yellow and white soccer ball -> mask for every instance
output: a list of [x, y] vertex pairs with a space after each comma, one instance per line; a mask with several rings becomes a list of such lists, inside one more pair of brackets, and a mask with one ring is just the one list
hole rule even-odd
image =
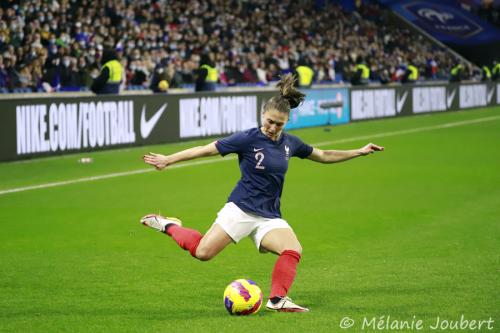
[[263, 296], [261, 289], [256, 285], [254, 281], [247, 279], [239, 279], [230, 283], [225, 290], [224, 295], [224, 304], [227, 311], [232, 315], [249, 315], [258, 312], [262, 304]]

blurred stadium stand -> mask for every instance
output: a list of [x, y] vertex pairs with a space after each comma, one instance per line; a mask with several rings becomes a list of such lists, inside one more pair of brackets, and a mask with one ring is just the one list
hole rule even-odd
[[[0, 15], [0, 92], [22, 93], [48, 91], [86, 91], [99, 71], [99, 59], [104, 48], [113, 48], [119, 52], [125, 71], [124, 89], [136, 91], [148, 89], [153, 75], [162, 72], [167, 74], [170, 87], [192, 89], [202, 54], [210, 54], [220, 74], [219, 87], [267, 85], [281, 74], [293, 71], [300, 61], [305, 61], [315, 71], [314, 84], [349, 83], [357, 57], [362, 57], [371, 70], [370, 81], [388, 83], [399, 81], [406, 67], [410, 62], [419, 68], [421, 80], [447, 79], [452, 66], [461, 59], [442, 44], [435, 43], [422, 35], [390, 19], [391, 11], [376, 1], [343, 0], [261, 1], [254, 0], [242, 1], [185, 1], [147, 0], [98, 1], [82, 0], [66, 1], [10, 0], [1, 2]], [[457, 1], [456, 5], [468, 9], [471, 15], [478, 15], [498, 25], [498, 1]], [[466, 62], [466, 78], [479, 77], [474, 65]], [[495, 9], [497, 14], [488, 11], [486, 17], [484, 9]]]
[[409, 27], [416, 32], [425, 36], [432, 41], [450, 49], [458, 61], [464, 63], [471, 62], [480, 67], [487, 66], [491, 68], [494, 62], [498, 60], [500, 52], [500, 30], [496, 24], [498, 24], [498, 11], [500, 0], [443, 0], [438, 2], [430, 0], [401, 1], [395, 0], [379, 0], [379, 2], [388, 8], [395, 17], [399, 18], [398, 24]]

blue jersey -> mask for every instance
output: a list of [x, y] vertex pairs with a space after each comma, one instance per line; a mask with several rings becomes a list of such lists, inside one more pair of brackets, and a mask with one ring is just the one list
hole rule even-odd
[[238, 153], [241, 178], [229, 197], [228, 202], [232, 202], [245, 211], [267, 218], [281, 218], [280, 201], [285, 177], [288, 167], [289, 159], [294, 156], [306, 159], [313, 151], [312, 147], [302, 142], [298, 137], [282, 132], [278, 141], [274, 141], [263, 134], [259, 128], [255, 128], [237, 133], [216, 142], [216, 146], [220, 154], [224, 156], [230, 153]]

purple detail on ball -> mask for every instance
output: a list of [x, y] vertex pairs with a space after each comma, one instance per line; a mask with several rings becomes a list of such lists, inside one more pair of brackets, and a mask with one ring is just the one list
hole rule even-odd
[[262, 296], [257, 303], [256, 301], [256, 303], [253, 307], [252, 309], [252, 313], [256, 312], [260, 307], [262, 303]]
[[233, 314], [232, 312], [232, 308], [234, 303], [228, 298], [230, 297], [225, 297], [224, 301], [226, 310], [231, 314]]
[[249, 284], [256, 285], [256, 284], [253, 280], [247, 279], [247, 281]]
[[261, 297], [258, 302], [256, 302], [252, 308], [247, 310], [242, 311], [237, 315], [249, 315], [254, 313], [259, 310], [260, 307], [262, 302], [262, 297]]
[[248, 290], [239, 282], [236, 281], [232, 283], [232, 287], [238, 290], [239, 294], [243, 297], [246, 302], [251, 298], [251, 296]]

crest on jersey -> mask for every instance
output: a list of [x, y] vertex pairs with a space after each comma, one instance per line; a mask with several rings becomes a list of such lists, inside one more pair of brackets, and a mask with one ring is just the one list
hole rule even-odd
[[285, 145], [286, 160], [290, 159], [289, 158], [289, 150], [290, 152], [289, 146]]

